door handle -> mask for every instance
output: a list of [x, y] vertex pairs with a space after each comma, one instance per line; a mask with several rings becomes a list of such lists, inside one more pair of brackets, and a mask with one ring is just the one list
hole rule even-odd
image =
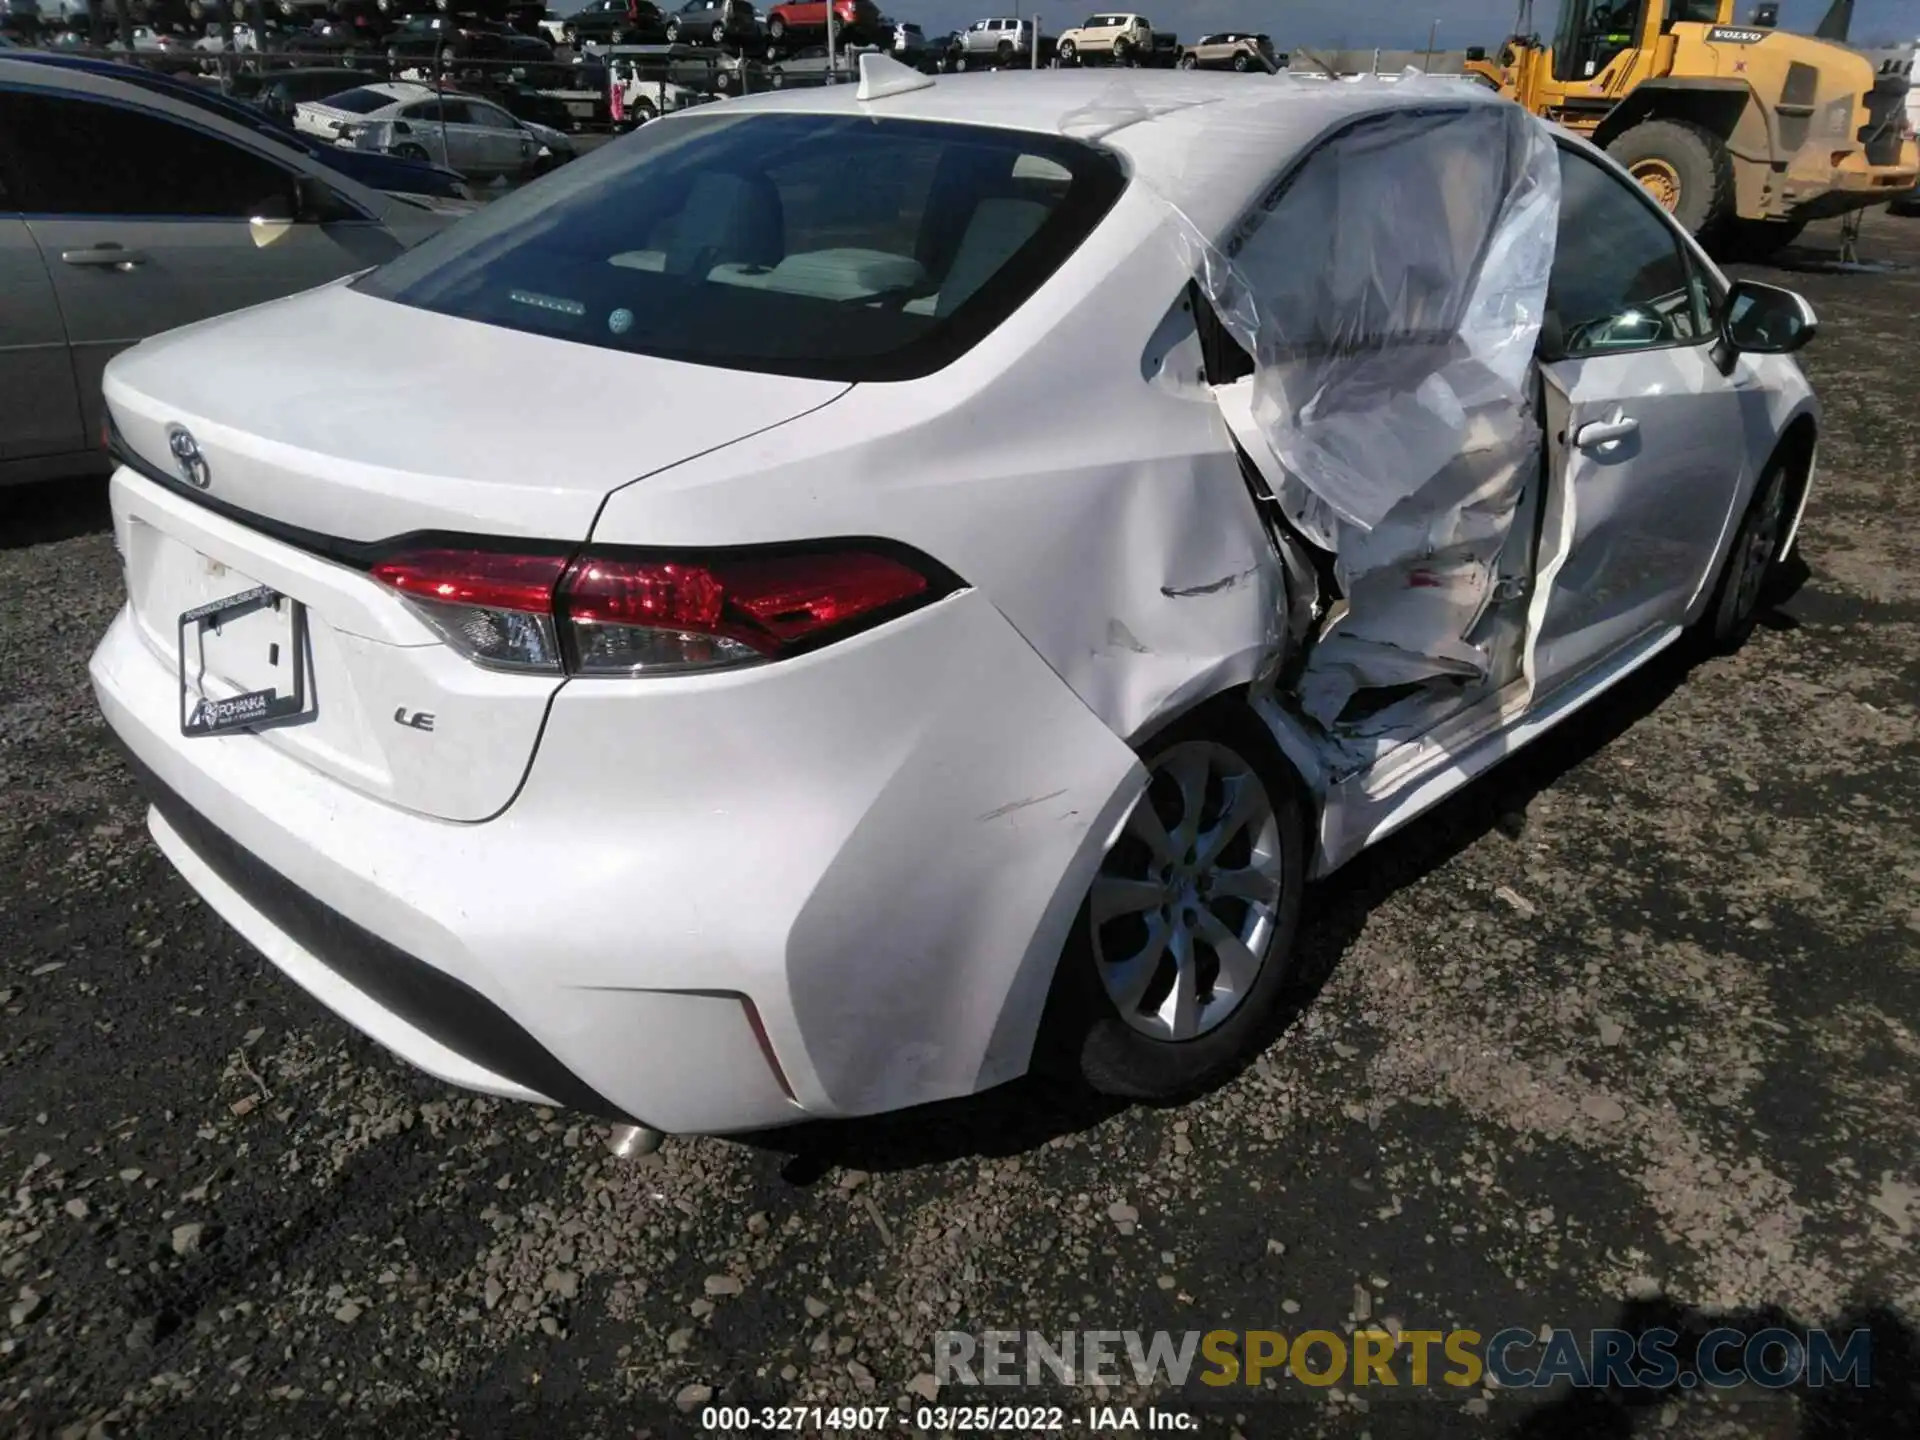
[[1621, 440], [1636, 433], [1639, 427], [1637, 419], [1616, 410], [1613, 416], [1603, 421], [1592, 422], [1580, 428], [1575, 437], [1576, 446], [1585, 449], [1592, 449]]
[[114, 242], [103, 242], [99, 246], [62, 251], [60, 257], [63, 263], [78, 266], [111, 267], [125, 271], [144, 263], [147, 258], [142, 251], [127, 249]]

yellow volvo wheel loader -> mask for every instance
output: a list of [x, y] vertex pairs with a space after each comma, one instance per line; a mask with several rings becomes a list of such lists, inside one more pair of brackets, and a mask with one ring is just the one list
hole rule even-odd
[[[1514, 33], [1494, 60], [1469, 60], [1467, 71], [1533, 112], [1583, 133], [1607, 150], [1712, 250], [1731, 257], [1758, 258], [1792, 240], [1806, 223], [1887, 202], [1912, 189], [1920, 176], [1920, 156], [1906, 112], [1907, 78], [1878, 74], [1870, 59], [1844, 45], [1853, 0], [1837, 0], [1814, 37], [1779, 31], [1770, 24], [1777, 7], [1759, 6], [1764, 24], [1734, 25], [1735, 0], [1562, 0], [1556, 33], [1549, 45], [1532, 33]], [[1532, 0], [1522, 0], [1518, 32], [1529, 31]]]

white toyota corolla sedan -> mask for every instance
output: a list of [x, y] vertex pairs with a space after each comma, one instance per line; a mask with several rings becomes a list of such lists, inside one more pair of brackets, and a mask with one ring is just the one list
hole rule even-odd
[[1060, 72], [933, 79], [868, 55], [859, 86], [777, 93], [659, 121], [362, 276], [144, 342], [109, 367], [115, 529], [130, 597], [91, 660], [98, 700], [150, 786], [155, 840], [203, 898], [301, 987], [406, 1059], [453, 1083], [670, 1132], [737, 1132], [954, 1098], [1058, 1062], [1112, 1094], [1172, 1097], [1218, 1081], [1264, 1042], [1294, 951], [1303, 890], [1687, 636], [1737, 645], [1794, 535], [1814, 469], [1817, 409], [1794, 359], [1815, 318], [1791, 292], [1733, 283], [1603, 154], [1468, 86]]

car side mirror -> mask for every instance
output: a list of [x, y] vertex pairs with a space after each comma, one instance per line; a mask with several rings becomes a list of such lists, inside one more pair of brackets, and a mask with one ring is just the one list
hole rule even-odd
[[1715, 357], [1723, 373], [1729, 373], [1738, 354], [1791, 354], [1801, 349], [1818, 334], [1818, 320], [1811, 304], [1795, 291], [1742, 279], [1730, 289], [1722, 308]]
[[331, 186], [317, 176], [301, 175], [294, 180], [294, 209], [293, 216], [295, 223], [324, 224], [350, 217], [354, 213]]

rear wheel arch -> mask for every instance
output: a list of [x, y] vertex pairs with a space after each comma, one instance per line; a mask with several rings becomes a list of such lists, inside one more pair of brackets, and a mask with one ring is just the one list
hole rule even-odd
[[1742, 84], [1708, 86], [1690, 82], [1674, 81], [1648, 81], [1638, 87], [1606, 115], [1590, 138], [1604, 150], [1612, 140], [1637, 125], [1654, 119], [1688, 123], [1718, 138], [1723, 144], [1732, 140], [1749, 108], [1758, 108], [1751, 90]]
[[1712, 577], [1706, 605], [1694, 625], [1690, 642], [1702, 655], [1733, 653], [1745, 643], [1777, 582], [1798, 527], [1799, 510], [1807, 494], [1817, 439], [1816, 423], [1809, 413], [1792, 420], [1758, 471]]
[[1208, 724], [1232, 712], [1244, 713], [1267, 734], [1275, 756], [1286, 769], [1297, 792], [1309, 837], [1308, 868], [1311, 873], [1319, 861], [1319, 835], [1327, 797], [1317, 786], [1325, 781], [1311, 779], [1288, 753], [1286, 744], [1274, 732], [1256, 697], [1254, 684], [1237, 683], [1195, 696], [1162, 714], [1125, 740], [1136, 755], [1145, 756], [1168, 736], [1186, 727]]
[[[1120, 838], [1104, 852], [1092, 886], [1081, 897], [1070, 935], [1059, 956], [1035, 1037], [1030, 1069], [1058, 1075], [1108, 1095], [1147, 1101], [1172, 1100], [1215, 1088], [1252, 1061], [1271, 1040], [1289, 982], [1307, 876], [1311, 873], [1318, 817], [1309, 789], [1249, 700], [1249, 688], [1241, 684], [1199, 699], [1131, 741], [1131, 748], [1149, 771], [1159, 755], [1199, 740], [1224, 747], [1245, 760], [1268, 796], [1281, 840], [1284, 881], [1274, 927], [1257, 981], [1218, 1027], [1181, 1042], [1152, 1041], [1123, 1019], [1104, 983], [1092, 927], [1092, 894]], [[1151, 804], [1151, 781], [1134, 806]]]
[[1794, 418], [1783, 433], [1768, 461], [1769, 466], [1777, 462], [1787, 465], [1791, 488], [1788, 497], [1789, 513], [1796, 515], [1804, 502], [1812, 479], [1812, 469], [1818, 442], [1818, 426], [1813, 414], [1803, 413]]

